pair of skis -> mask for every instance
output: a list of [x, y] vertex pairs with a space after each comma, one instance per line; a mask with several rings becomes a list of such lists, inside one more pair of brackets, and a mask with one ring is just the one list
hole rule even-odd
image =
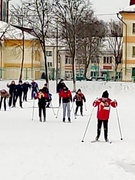
[[111, 145], [112, 141], [108, 140], [109, 141], [104, 141], [94, 140], [92, 141], [91, 142], [91, 143], [95, 143], [98, 142], [96, 143], [101, 142], [110, 143]]

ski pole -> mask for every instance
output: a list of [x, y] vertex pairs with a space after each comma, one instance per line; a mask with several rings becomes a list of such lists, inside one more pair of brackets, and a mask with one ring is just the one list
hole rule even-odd
[[87, 111], [86, 105], [86, 101], [84, 104], [85, 104], [85, 111]]
[[74, 118], [76, 119], [75, 111], [74, 110], [74, 105], [72, 101], [72, 106], [70, 111], [73, 109]]
[[32, 121], [34, 117], [34, 109], [35, 99], [33, 99], [33, 104], [32, 117]]
[[57, 111], [56, 118], [58, 117], [58, 113], [59, 113], [60, 106], [59, 106]]
[[84, 141], [84, 140], [88, 127], [93, 113], [94, 107], [93, 107], [88, 121], [84, 134], [82, 140], [83, 143]]
[[118, 124], [120, 135], [121, 140], [123, 140], [122, 135], [122, 133], [120, 123], [118, 112], [117, 107], [116, 108], [116, 112]]
[[52, 101], [51, 103], [51, 107], [54, 115], [56, 115], [54, 109], [53, 104], [52, 106]]

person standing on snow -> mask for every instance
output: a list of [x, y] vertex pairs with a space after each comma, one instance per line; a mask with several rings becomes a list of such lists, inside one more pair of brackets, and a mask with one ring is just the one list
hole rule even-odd
[[36, 94], [34, 98], [37, 99], [38, 99], [39, 114], [39, 121], [42, 122], [42, 110], [43, 112], [43, 122], [47, 121], [46, 120], [46, 104], [48, 97], [47, 93], [45, 93], [41, 88], [37, 94]]
[[23, 108], [22, 105], [22, 99], [23, 87], [22, 80], [19, 80], [19, 82], [16, 86], [16, 93], [15, 106], [18, 98], [19, 98], [19, 104], [21, 108]]
[[42, 91], [48, 95], [48, 99], [46, 107], [49, 108], [52, 100], [52, 95], [49, 91], [48, 86], [47, 88], [47, 84], [44, 84], [44, 88], [43, 86]]
[[6, 99], [9, 98], [9, 94], [5, 89], [1, 89], [3, 90], [0, 90], [0, 111], [2, 106], [2, 102], [4, 99], [4, 109], [6, 112]]
[[28, 81], [27, 81], [23, 83], [23, 101], [27, 101], [27, 99], [28, 89], [32, 87], [31, 86]]
[[[57, 85], [57, 93], [60, 93], [63, 89], [63, 87], [67, 87], [66, 86], [63, 79], [61, 79]], [[59, 106], [61, 106], [61, 97], [59, 95]]]
[[67, 109], [67, 113], [68, 121], [71, 122], [70, 115], [70, 101], [72, 101], [72, 95], [70, 90], [65, 86], [64, 88], [63, 86], [63, 90], [61, 90], [59, 94], [60, 98], [62, 98], [63, 108], [63, 122], [65, 122], [66, 111]]
[[101, 98], [97, 99], [93, 102], [93, 106], [95, 107], [97, 106], [97, 132], [96, 141], [98, 141], [100, 136], [102, 124], [103, 124], [104, 128], [104, 137], [106, 142], [110, 141], [108, 139], [108, 121], [110, 113], [110, 106], [115, 107], [113, 108], [117, 107], [117, 102], [116, 100], [112, 101], [109, 97], [109, 95], [108, 91], [104, 91]]
[[77, 89], [79, 90], [77, 91], [75, 96], [73, 98], [73, 103], [75, 100], [76, 104], [75, 115], [77, 115], [78, 108], [80, 107], [80, 112], [83, 117], [83, 101], [86, 102], [86, 99], [84, 95], [81, 91], [81, 89]]
[[31, 90], [32, 88], [31, 93], [31, 99], [33, 99], [35, 95], [35, 93], [36, 95], [39, 89], [37, 82], [36, 82], [33, 80], [32, 79], [31, 86]]
[[9, 95], [10, 93], [9, 102], [9, 107], [13, 106], [14, 108], [15, 106], [16, 92], [16, 85], [14, 80], [12, 80], [10, 84], [7, 84], [7, 86], [9, 89]]

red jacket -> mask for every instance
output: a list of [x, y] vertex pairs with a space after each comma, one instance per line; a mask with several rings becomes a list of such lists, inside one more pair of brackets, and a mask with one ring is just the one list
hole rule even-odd
[[71, 101], [72, 101], [72, 95], [70, 90], [65, 91], [63, 90], [61, 91], [60, 91], [59, 95], [62, 99], [63, 103], [67, 103]]
[[103, 98], [100, 98], [96, 100], [93, 102], [93, 105], [94, 107], [98, 106], [97, 113], [97, 119], [100, 120], [108, 120], [109, 119], [110, 111], [110, 106], [115, 107], [117, 106], [117, 102], [116, 101], [112, 101], [112, 100], [108, 98], [108, 99], [104, 101]]

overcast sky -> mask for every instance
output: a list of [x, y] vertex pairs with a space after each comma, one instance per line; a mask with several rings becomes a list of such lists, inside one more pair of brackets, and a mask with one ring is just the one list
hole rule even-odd
[[[116, 14], [117, 13], [124, 8], [128, 6], [129, 6], [130, 0], [87, 0], [92, 3], [92, 8], [99, 19], [103, 19], [103, 20], [107, 21], [111, 19], [117, 19]], [[19, 2], [21, 0], [11, 0], [10, 2], [11, 4], [15, 4]]]

